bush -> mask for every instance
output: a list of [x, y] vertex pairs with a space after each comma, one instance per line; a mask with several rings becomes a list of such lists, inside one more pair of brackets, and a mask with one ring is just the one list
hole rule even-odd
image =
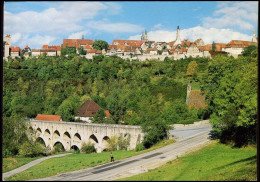
[[57, 152], [61, 152], [65, 151], [65, 150], [62, 144], [60, 143], [56, 144], [54, 147], [54, 151]]
[[31, 143], [28, 141], [24, 142], [19, 148], [19, 155], [23, 156], [24, 157], [35, 157], [40, 155], [44, 155], [44, 149], [43, 145], [42, 145], [38, 143]]
[[119, 137], [117, 136], [111, 136], [111, 137], [108, 141], [108, 150], [115, 151], [113, 150], [117, 150], [118, 145], [118, 141]]
[[118, 146], [119, 150], [127, 150], [127, 149], [129, 145], [129, 140], [127, 139], [122, 138], [124, 137], [119, 137], [118, 140]]
[[95, 153], [96, 151], [95, 147], [93, 146], [95, 145], [89, 142], [87, 143], [84, 142], [82, 145], [81, 150], [83, 153]]
[[136, 149], [134, 150], [138, 151], [141, 151], [145, 149], [144, 145], [142, 144], [144, 143], [141, 143], [136, 145]]

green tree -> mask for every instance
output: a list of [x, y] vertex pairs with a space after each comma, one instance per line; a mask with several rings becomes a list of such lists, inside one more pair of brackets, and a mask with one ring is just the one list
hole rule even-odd
[[244, 48], [241, 55], [244, 56], [257, 57], [257, 47], [254, 45], [249, 45], [249, 46]]
[[216, 45], [214, 41], [213, 40], [212, 46], [212, 50], [210, 51], [215, 52], [216, 50]]
[[108, 43], [106, 41], [100, 40], [95, 40], [93, 43], [92, 47], [95, 49], [99, 50], [103, 50], [103, 49], [107, 50], [108, 48]]
[[191, 61], [188, 65], [188, 66], [187, 70], [186, 75], [189, 76], [197, 75], [198, 70], [198, 66], [196, 62], [197, 61]]
[[81, 45], [78, 49], [79, 56], [80, 55], [86, 55], [86, 52], [82, 46]]
[[239, 57], [236, 59], [232, 57], [220, 56], [216, 56], [209, 64], [208, 70], [205, 75], [202, 84], [202, 89], [207, 91], [207, 95], [206, 97], [209, 104], [210, 112], [212, 112], [211, 117], [211, 122], [213, 123], [213, 127], [219, 129], [222, 142], [234, 141], [237, 146], [245, 145], [252, 142], [255, 143], [256, 132], [257, 100], [257, 58], [247, 57]]

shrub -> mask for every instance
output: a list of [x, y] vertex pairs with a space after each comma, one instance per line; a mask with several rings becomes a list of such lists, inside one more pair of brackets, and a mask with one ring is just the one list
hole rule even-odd
[[108, 141], [108, 150], [113, 150], [111, 151], [117, 150], [118, 144], [118, 136], [111, 136], [111, 137]]
[[96, 150], [94, 146], [95, 145], [89, 142], [87, 143], [84, 142], [82, 145], [81, 150], [83, 153], [92, 153], [96, 152]]
[[123, 137], [119, 137], [118, 140], [118, 146], [119, 150], [127, 150], [127, 149], [129, 145], [130, 144], [128, 139], [130, 138], [124, 139]]
[[144, 143], [141, 143], [136, 145], [136, 149], [134, 150], [138, 151], [141, 151], [145, 149], [144, 145], [142, 144]]
[[37, 143], [31, 143], [28, 141], [24, 142], [19, 148], [19, 155], [23, 156], [24, 157], [33, 157], [37, 156], [45, 154], [44, 153], [44, 148], [41, 144]]
[[65, 151], [63, 145], [60, 143], [56, 144], [54, 147], [54, 151], [57, 152], [61, 152]]

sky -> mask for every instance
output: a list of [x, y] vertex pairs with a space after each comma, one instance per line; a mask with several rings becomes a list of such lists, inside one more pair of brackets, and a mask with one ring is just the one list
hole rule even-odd
[[149, 40], [170, 42], [176, 40], [176, 30], [178, 25], [180, 28], [180, 36], [182, 40], [187, 39], [194, 41], [199, 38], [202, 38], [205, 44], [212, 44], [212, 42], [227, 43], [233, 40], [240, 40], [251, 41], [252, 37], [252, 31], [258, 32], [258, 1], [21, 1], [17, 2], [13, 1], [4, 1], [4, 36], [9, 33], [12, 39], [11, 45], [23, 48], [27, 45], [33, 49], [40, 48], [45, 44], [52, 45], [61, 45], [63, 40], [68, 38], [81, 39], [83, 34], [85, 39], [100, 40], [104, 40], [111, 44], [114, 39], [135, 40], [140, 40], [142, 32], [147, 30]]

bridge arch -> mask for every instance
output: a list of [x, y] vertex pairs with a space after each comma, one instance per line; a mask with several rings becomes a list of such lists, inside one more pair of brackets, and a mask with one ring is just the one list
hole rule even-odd
[[57, 138], [60, 137], [60, 134], [58, 130], [55, 130], [54, 134], [52, 135]]
[[50, 132], [49, 129], [46, 129], [44, 132], [44, 135], [49, 136], [52, 134]]
[[72, 138], [71, 137], [70, 135], [67, 131], [63, 134], [63, 138], [68, 140]]
[[73, 140], [77, 141], [81, 141], [81, 135], [80, 137], [79, 133], [76, 133], [73, 138]]
[[72, 145], [70, 149], [74, 151], [80, 151], [79, 147], [76, 145]]
[[98, 139], [97, 138], [93, 133], [89, 138], [90, 143], [94, 144], [98, 143]]
[[53, 149], [54, 148], [56, 152], [61, 152], [65, 151], [65, 148], [63, 144], [61, 143], [63, 142], [58, 141], [54, 143], [56, 144], [53, 145]]
[[36, 131], [38, 131], [36, 132], [41, 134], [42, 132], [42, 130], [38, 127]]
[[108, 136], [104, 136], [106, 137], [103, 137], [102, 141], [103, 147], [104, 148], [103, 151], [107, 151], [109, 147], [109, 142], [110, 138]]
[[46, 147], [46, 144], [43, 138], [42, 137], [38, 137], [36, 140], [36, 142], [42, 144]]

